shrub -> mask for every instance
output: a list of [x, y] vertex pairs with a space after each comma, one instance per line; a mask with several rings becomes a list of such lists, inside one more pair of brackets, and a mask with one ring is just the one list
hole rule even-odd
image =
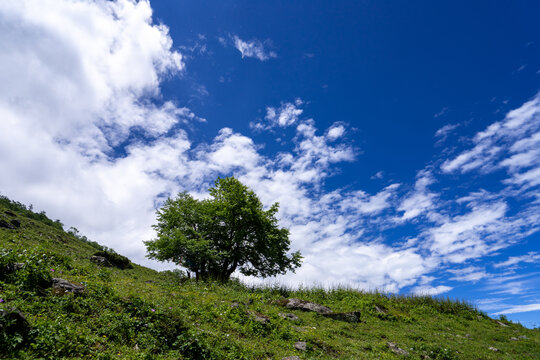
[[34, 291], [40, 292], [51, 285], [51, 270], [50, 266], [52, 262], [51, 256], [47, 254], [33, 251], [10, 249], [0, 249], [0, 280], [17, 285], [21, 290]]
[[95, 253], [94, 256], [101, 256], [107, 259], [112, 265], [121, 269], [132, 269], [133, 267], [130, 261], [127, 257], [123, 256], [112, 251], [106, 251], [102, 250]]

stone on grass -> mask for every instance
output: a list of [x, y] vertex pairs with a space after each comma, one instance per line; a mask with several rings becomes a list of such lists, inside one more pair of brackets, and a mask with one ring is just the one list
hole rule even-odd
[[378, 307], [380, 306], [375, 305], [375, 309], [377, 313], [382, 314], [387, 314], [387, 311], [382, 307]]
[[496, 323], [500, 325], [501, 326], [506, 327], [510, 326], [502, 322], [497, 320]]
[[397, 344], [390, 342], [387, 343], [387, 344], [391, 351], [397, 354], [406, 356], [407, 355], [409, 354], [408, 351], [405, 350], [398, 347]]
[[295, 298], [287, 299], [287, 300], [284, 306], [290, 309], [309, 311], [315, 312], [321, 314], [327, 314], [333, 312], [330, 308], [319, 304]]
[[294, 343], [294, 348], [301, 351], [306, 351], [307, 347], [307, 346], [306, 342], [301, 341]]
[[285, 357], [280, 360], [301, 360], [300, 357], [296, 356], [287, 356], [289, 357]]
[[66, 280], [59, 278], [54, 278], [52, 279], [53, 285], [53, 290], [58, 293], [61, 294], [68, 292], [79, 294], [83, 292], [84, 292], [85, 287], [84, 286], [71, 283]]
[[278, 313], [279, 316], [285, 319], [291, 320], [294, 321], [299, 320], [299, 317], [294, 314], [290, 313]]
[[500, 350], [494, 347], [489, 347], [488, 349], [492, 351], [497, 352]]

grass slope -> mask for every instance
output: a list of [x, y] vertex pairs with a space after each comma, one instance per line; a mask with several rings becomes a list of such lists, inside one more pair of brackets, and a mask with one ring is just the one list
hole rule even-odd
[[[540, 329], [531, 330], [510, 322], [493, 320], [465, 303], [428, 297], [404, 297], [342, 289], [326, 291], [321, 289], [249, 288], [235, 281], [225, 284], [192, 282], [173, 272], [159, 272], [134, 264], [132, 269], [100, 267], [88, 259], [99, 250], [99, 245], [63, 231], [60, 223], [49, 220], [44, 213], [35, 214], [21, 205], [2, 198], [0, 202], [0, 223], [20, 222], [20, 227], [14, 229], [0, 228], [0, 358], [27, 359], [91, 358], [104, 359], [281, 359], [288, 356], [297, 356], [301, 359], [540, 359]], [[279, 305], [286, 298], [298, 298], [323, 304], [336, 312], [360, 311], [360, 323], [351, 323], [331, 319], [312, 312], [286, 309]], [[83, 294], [62, 293], [49, 287], [51, 277], [58, 277], [86, 286]], [[8, 316], [15, 308], [28, 320], [24, 327], [17, 328], [17, 322]], [[291, 313], [297, 316], [297, 320], [284, 319], [279, 313]], [[297, 350], [294, 343], [306, 342], [306, 350]], [[404, 355], [395, 352], [389, 342], [408, 353]]]

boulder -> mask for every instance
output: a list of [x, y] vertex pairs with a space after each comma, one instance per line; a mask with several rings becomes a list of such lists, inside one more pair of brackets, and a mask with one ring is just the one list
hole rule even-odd
[[59, 293], [64, 293], [69, 292], [77, 294], [84, 292], [85, 288], [84, 286], [71, 283], [66, 280], [59, 278], [54, 278], [52, 279], [53, 285], [53, 290]]
[[112, 265], [109, 261], [109, 260], [102, 256], [97, 256], [95, 255], [90, 257], [90, 261], [94, 262], [95, 263], [100, 266], [108, 267], [112, 267]]
[[361, 313], [358, 311], [353, 311], [355, 312], [337, 313], [328, 313], [322, 314], [323, 316], [336, 320], [352, 323], [356, 323], [360, 321], [360, 317]]
[[301, 341], [294, 343], [294, 348], [301, 351], [306, 351], [307, 347], [307, 346], [306, 342]]
[[375, 305], [375, 311], [379, 314], [387, 314], [386, 308], [385, 310], [381, 305], [381, 307], [377, 305]]
[[496, 320], [496, 323], [501, 326], [503, 327], [507, 327], [510, 326], [500, 321]]
[[332, 313], [331, 309], [325, 306], [315, 303], [295, 298], [291, 298], [286, 300], [284, 306], [290, 309], [298, 310], [309, 311], [315, 312], [321, 314], [327, 314]]

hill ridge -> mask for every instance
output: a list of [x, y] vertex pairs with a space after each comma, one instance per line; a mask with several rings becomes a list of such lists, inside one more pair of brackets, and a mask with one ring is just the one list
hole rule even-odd
[[[540, 359], [540, 331], [509, 322], [504, 319], [492, 319], [465, 302], [425, 296], [405, 296], [377, 293], [369, 293], [343, 288], [325, 290], [317, 288], [293, 290], [283, 286], [251, 287], [234, 280], [225, 284], [214, 282], [196, 282], [185, 277], [181, 271], [158, 272], [130, 262], [125, 258], [73, 231], [67, 233], [59, 220], [51, 221], [44, 212], [38, 213], [19, 203], [0, 197], [0, 358], [35, 359], [86, 358], [113, 359], [357, 359]], [[72, 291], [59, 285], [60, 279], [79, 287], [82, 291]], [[93, 256], [103, 257], [107, 262], [92, 260]]]

